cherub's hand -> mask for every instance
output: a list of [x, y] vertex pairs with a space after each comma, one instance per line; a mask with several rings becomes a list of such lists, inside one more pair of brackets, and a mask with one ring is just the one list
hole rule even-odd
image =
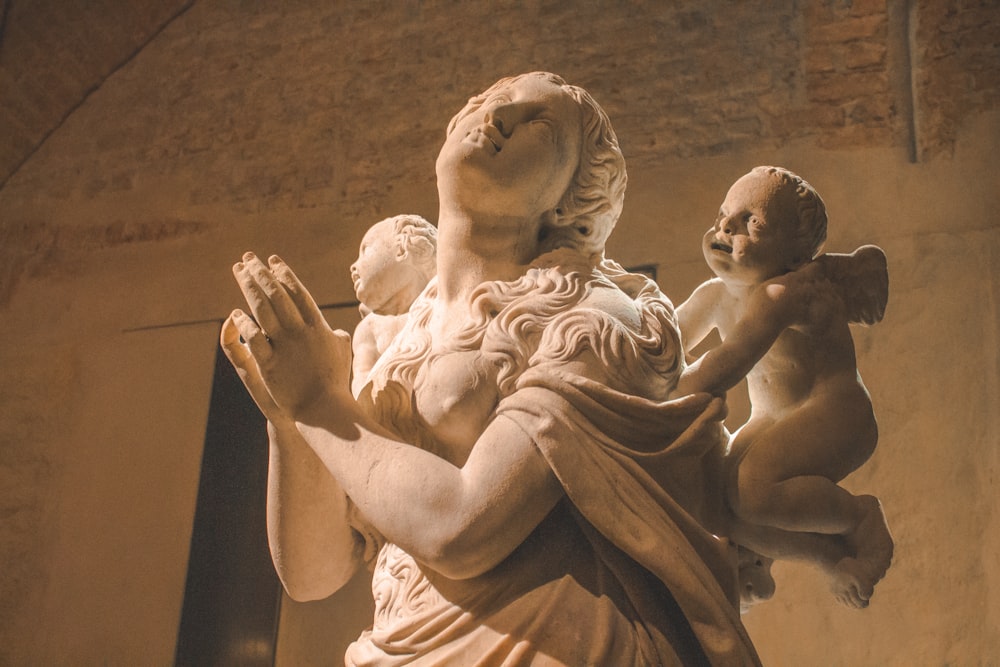
[[756, 291], [752, 307], [759, 311], [762, 316], [773, 318], [787, 326], [826, 327], [835, 319], [843, 317], [843, 305], [839, 288], [830, 281], [824, 267], [814, 260], [795, 270], [767, 281]]
[[[333, 402], [352, 400], [349, 385], [351, 361], [350, 335], [342, 331], [333, 331], [326, 322], [314, 300], [288, 266], [274, 255], [266, 265], [251, 252], [233, 267], [234, 274], [253, 314], [253, 319], [241, 310], [234, 310], [227, 322], [233, 326], [224, 329], [223, 345], [252, 395], [266, 415], [271, 411], [294, 418], [316, 401]], [[231, 328], [238, 332], [244, 343], [236, 341]]]

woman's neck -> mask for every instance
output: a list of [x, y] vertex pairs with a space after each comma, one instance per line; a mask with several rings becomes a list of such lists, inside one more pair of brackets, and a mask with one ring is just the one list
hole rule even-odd
[[437, 268], [439, 297], [448, 301], [462, 298], [484, 282], [497, 280], [512, 281], [524, 274], [526, 266], [539, 255], [537, 225], [513, 218], [452, 213], [442, 211], [438, 223], [438, 247]]

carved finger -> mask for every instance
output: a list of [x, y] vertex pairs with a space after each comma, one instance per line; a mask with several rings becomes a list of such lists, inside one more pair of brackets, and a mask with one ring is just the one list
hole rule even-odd
[[300, 328], [304, 320], [299, 311], [296, 304], [290, 296], [284, 285], [276, 276], [271, 266], [266, 265], [262, 260], [251, 253], [247, 253], [244, 257], [244, 263], [256, 283], [269, 301], [272, 310], [277, 320], [277, 327], [268, 327], [267, 323], [262, 323], [268, 331], [273, 332], [286, 328], [291, 329]]
[[240, 310], [234, 310], [230, 317], [245, 343], [245, 347], [258, 365], [265, 363], [270, 359], [273, 353], [271, 342], [267, 335], [255, 321]]
[[236, 263], [233, 267], [233, 273], [253, 315], [265, 330], [274, 331], [280, 328], [277, 317], [273, 309], [270, 298], [255, 277], [248, 260], [252, 261], [257, 258], [251, 253], [246, 253], [243, 261]]
[[220, 336], [221, 344], [224, 352], [231, 363], [253, 399], [264, 414], [270, 419], [278, 417], [280, 411], [270, 395], [261, 375], [259, 367], [247, 348], [240, 340], [241, 335], [232, 315], [223, 324]]
[[248, 363], [252, 363], [252, 358], [240, 339], [240, 333], [233, 320], [232, 313], [223, 323], [220, 335], [220, 344], [227, 357], [234, 367], [239, 370], [246, 366]]
[[269, 264], [276, 278], [281, 284], [294, 304], [299, 315], [306, 324], [313, 324], [324, 321], [321, 311], [312, 296], [297, 277], [289, 266], [282, 261], [277, 255], [272, 255], [269, 259]]

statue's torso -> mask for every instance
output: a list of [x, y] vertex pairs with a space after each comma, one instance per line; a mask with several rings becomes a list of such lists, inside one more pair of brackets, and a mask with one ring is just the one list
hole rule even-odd
[[417, 418], [436, 446], [436, 452], [458, 466], [463, 464], [491, 417], [498, 399], [494, 373], [483, 363], [481, 350], [447, 351], [435, 357], [418, 371], [413, 390], [413, 403]]

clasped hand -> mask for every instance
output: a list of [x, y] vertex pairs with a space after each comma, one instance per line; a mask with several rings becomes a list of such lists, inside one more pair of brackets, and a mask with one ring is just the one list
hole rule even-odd
[[222, 347], [260, 409], [275, 424], [293, 421], [317, 401], [328, 402], [351, 399], [349, 387], [351, 359], [350, 337], [346, 332], [331, 330], [313, 298], [286, 264], [276, 256], [271, 256], [266, 264], [252, 253], [245, 253], [243, 261], [234, 265], [233, 271], [253, 317], [239, 309], [234, 310], [223, 324], [221, 336]]

